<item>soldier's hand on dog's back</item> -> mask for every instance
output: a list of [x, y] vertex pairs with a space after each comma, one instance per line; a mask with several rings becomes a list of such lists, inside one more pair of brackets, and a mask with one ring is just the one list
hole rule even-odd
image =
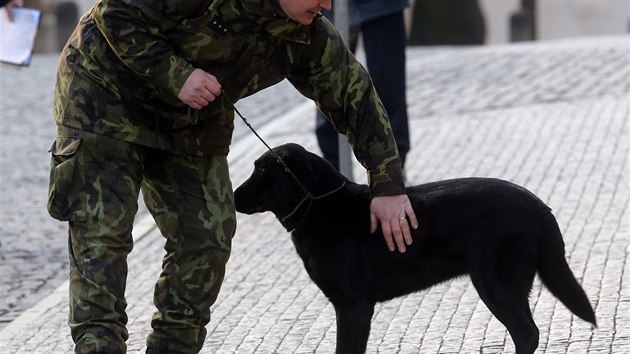
[[200, 69], [195, 69], [182, 86], [177, 96], [180, 100], [192, 108], [198, 110], [206, 106], [211, 102], [215, 100], [217, 96], [221, 94], [221, 86], [216, 77]]
[[390, 251], [395, 251], [397, 246], [398, 251], [402, 253], [406, 252], [406, 247], [413, 243], [410, 226], [417, 230], [419, 225], [408, 196], [404, 194], [397, 195], [376, 197], [372, 199], [370, 206], [371, 213], [370, 217], [371, 223], [371, 233], [376, 232], [379, 223], [380, 223], [384, 238]]

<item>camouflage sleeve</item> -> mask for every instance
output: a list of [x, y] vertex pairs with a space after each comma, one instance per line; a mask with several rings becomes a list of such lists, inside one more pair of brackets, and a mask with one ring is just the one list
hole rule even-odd
[[103, 34], [116, 56], [136, 75], [169, 92], [176, 96], [184, 83], [195, 68], [186, 59], [178, 55], [168, 40], [165, 33], [174, 27], [177, 21], [203, 11], [203, 7], [208, 5], [206, 0], [100, 0], [93, 14], [94, 18], [98, 28]]
[[323, 16], [314, 21], [310, 45], [303, 54], [299, 64], [288, 77], [294, 86], [304, 95], [315, 100], [320, 110], [332, 122], [339, 133], [346, 135], [355, 155], [360, 163], [367, 169], [370, 188], [373, 195], [378, 196], [400, 194], [405, 192], [399, 155], [387, 114], [378, 96], [367, 71], [347, 48], [333, 26]]

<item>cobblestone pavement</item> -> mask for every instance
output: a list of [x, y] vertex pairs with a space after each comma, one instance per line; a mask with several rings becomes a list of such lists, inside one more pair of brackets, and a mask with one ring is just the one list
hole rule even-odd
[[[564, 234], [569, 264], [582, 283], [596, 311], [599, 327], [595, 329], [573, 316], [536, 281], [531, 296], [534, 317], [542, 333], [538, 353], [630, 353], [630, 283], [629, 175], [630, 37], [600, 38], [472, 48], [408, 49], [408, 96], [413, 148], [406, 167], [410, 184], [461, 176], [492, 176], [510, 180], [531, 189], [552, 207]], [[334, 351], [334, 310], [307, 277], [286, 233], [272, 215], [241, 216], [227, 277], [213, 312], [203, 353], [328, 353]], [[377, 306], [368, 347], [369, 353], [494, 353], [513, 352], [513, 345], [503, 326], [489, 314], [466, 277]], [[67, 327], [66, 285], [62, 285], [0, 332], [0, 353], [69, 353], [73, 350]], [[16, 222], [9, 230], [2, 219], [2, 254], [14, 248], [33, 257], [9, 261], [2, 287], [22, 280], [13, 268], [23, 268], [26, 261], [40, 264], [32, 268], [35, 275], [49, 266], [39, 258], [54, 244], [58, 253], [65, 254], [64, 240], [42, 240], [43, 236], [61, 233], [53, 228], [46, 233], [46, 214], [22, 216], [13, 209], [38, 210], [39, 205], [6, 198], [5, 190], [16, 191], [22, 179], [31, 180], [33, 174], [2, 170], [2, 205]], [[136, 229], [136, 247], [130, 256], [129, 317], [129, 353], [142, 352], [153, 308], [151, 302], [153, 284], [159, 272], [162, 242], [152, 223], [143, 218]], [[272, 145], [294, 140], [317, 152], [313, 128], [313, 107], [310, 103], [282, 105], [265, 102], [267, 109], [276, 109], [269, 124], [263, 124], [260, 133]], [[31, 156], [5, 142], [5, 136], [18, 141], [39, 134], [47, 126], [7, 127], [3, 97], [2, 161], [20, 170], [32, 163], [40, 182], [30, 184], [32, 190], [47, 179], [46, 133], [42, 136], [42, 157]], [[249, 175], [253, 160], [265, 150], [261, 143], [245, 131], [229, 156], [235, 186]], [[244, 113], [251, 120], [262, 111], [255, 102], [253, 110]], [[23, 105], [28, 108], [41, 104], [45, 96]], [[28, 187], [19, 193], [26, 199], [34, 199]], [[365, 179], [361, 167], [354, 166], [359, 182]], [[3, 72], [3, 96], [15, 94], [7, 91]], [[287, 114], [287, 106], [297, 106]]]

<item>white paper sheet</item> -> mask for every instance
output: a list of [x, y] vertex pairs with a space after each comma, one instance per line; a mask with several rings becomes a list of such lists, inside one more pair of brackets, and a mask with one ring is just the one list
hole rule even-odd
[[0, 61], [11, 64], [26, 66], [30, 64], [35, 40], [39, 26], [41, 17], [41, 10], [25, 8], [13, 8], [13, 22], [9, 21], [5, 8], [0, 8]]

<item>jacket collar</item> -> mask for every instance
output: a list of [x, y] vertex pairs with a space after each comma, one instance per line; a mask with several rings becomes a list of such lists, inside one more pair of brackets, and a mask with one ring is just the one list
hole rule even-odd
[[242, 0], [242, 3], [245, 10], [253, 14], [263, 17], [271, 18], [280, 17], [286, 19], [288, 19], [286, 15], [279, 4], [279, 0]]
[[252, 15], [256, 20], [260, 24], [271, 34], [279, 38], [293, 42], [304, 44], [310, 44], [311, 29], [311, 25], [302, 25], [288, 18], [282, 9], [278, 0], [242, 0], [242, 5], [245, 11]]

